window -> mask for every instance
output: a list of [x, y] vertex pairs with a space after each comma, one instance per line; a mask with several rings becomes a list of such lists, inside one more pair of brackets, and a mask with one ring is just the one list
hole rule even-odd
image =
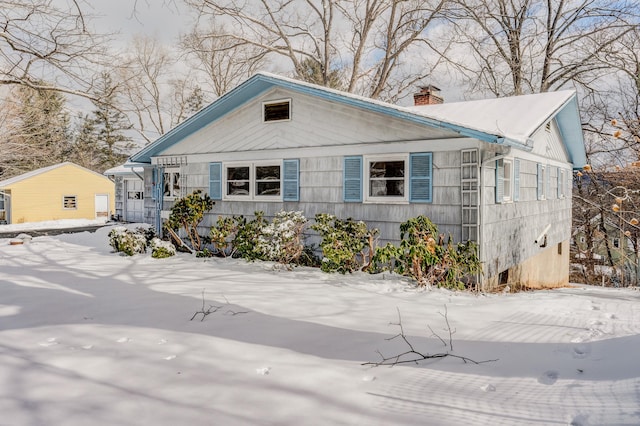
[[557, 194], [558, 198], [565, 198], [566, 195], [565, 190], [566, 190], [565, 185], [566, 180], [565, 171], [564, 169], [558, 168], [557, 183]]
[[75, 196], [63, 196], [63, 209], [77, 209], [77, 197]]
[[132, 200], [142, 200], [143, 198], [143, 192], [141, 191], [128, 191], [127, 194], [127, 199]]
[[496, 203], [508, 202], [513, 200], [513, 160], [501, 159], [496, 161]]
[[163, 177], [163, 196], [169, 198], [176, 198], [181, 196], [181, 192], [180, 175], [179, 169], [165, 169]]
[[263, 103], [263, 122], [284, 121], [289, 120], [291, 115], [291, 100], [282, 100], [281, 101], [267, 102]]
[[376, 198], [380, 197], [389, 198], [404, 199], [406, 192], [405, 172], [407, 168], [407, 164], [406, 159], [399, 159], [395, 160], [387, 161], [368, 160], [367, 163], [369, 191], [367, 193], [369, 198]]
[[230, 196], [237, 196], [250, 195], [250, 166], [244, 166], [240, 167], [227, 167], [227, 190], [226, 194]]
[[281, 200], [281, 194], [282, 183], [281, 174], [281, 164], [250, 163], [252, 164], [230, 165], [225, 167], [226, 190], [225, 194], [227, 198], [250, 199], [256, 198], [261, 199], [272, 199]]
[[256, 195], [259, 196], [280, 196], [281, 179], [280, 174], [280, 165], [271, 165], [269, 166], [256, 166], [255, 170], [256, 182]]
[[544, 200], [546, 197], [546, 193], [545, 189], [549, 181], [546, 178], [546, 167], [541, 164], [537, 164], [537, 200]]
[[432, 153], [413, 153], [409, 154], [364, 157], [360, 156], [352, 156], [344, 157], [343, 170], [343, 198], [345, 202], [399, 202], [428, 203], [432, 202]]

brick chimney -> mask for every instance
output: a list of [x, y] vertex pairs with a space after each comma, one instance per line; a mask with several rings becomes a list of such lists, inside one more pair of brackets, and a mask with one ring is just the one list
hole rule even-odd
[[427, 105], [442, 104], [444, 100], [440, 94], [440, 88], [431, 85], [420, 87], [420, 92], [413, 94], [415, 106]]

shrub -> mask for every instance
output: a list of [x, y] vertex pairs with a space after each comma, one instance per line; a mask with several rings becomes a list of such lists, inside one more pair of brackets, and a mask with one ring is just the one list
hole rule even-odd
[[110, 246], [117, 252], [123, 253], [130, 256], [140, 253], [145, 253], [146, 251], [147, 241], [144, 235], [135, 231], [132, 231], [124, 227], [119, 226], [112, 229], [108, 234]]
[[435, 285], [448, 288], [462, 289], [466, 286], [462, 281], [463, 277], [481, 272], [481, 265], [477, 255], [477, 247], [474, 242], [461, 243], [454, 247], [450, 237], [445, 245], [443, 235], [438, 235], [437, 227], [426, 216], [419, 216], [400, 224], [401, 241], [398, 247], [389, 243], [376, 251], [373, 261], [376, 265], [377, 270], [389, 270], [412, 277], [421, 285]]
[[297, 263], [304, 250], [303, 237], [303, 231], [307, 220], [304, 216], [301, 211], [282, 211], [277, 213], [271, 223], [269, 223], [262, 227], [256, 241], [256, 249], [261, 259], [275, 261], [282, 264], [287, 264]]
[[326, 272], [337, 272], [344, 273], [368, 269], [375, 249], [375, 238], [378, 233], [378, 229], [368, 229], [364, 222], [351, 219], [341, 220], [330, 214], [316, 214], [315, 219], [316, 223], [310, 227], [319, 233], [322, 239], [320, 246], [323, 256], [321, 263], [321, 269]]
[[246, 222], [242, 216], [224, 217], [220, 216], [217, 220], [216, 225], [211, 228], [210, 233], [211, 242], [218, 253], [224, 257], [232, 256], [236, 253], [237, 249], [235, 245], [238, 232]]
[[152, 250], [151, 256], [154, 258], [165, 258], [173, 256], [176, 254], [176, 248], [172, 243], [168, 241], [164, 241], [158, 238], [153, 238], [150, 243], [150, 246]]
[[258, 260], [262, 259], [262, 253], [258, 249], [256, 243], [257, 239], [262, 235], [263, 229], [267, 226], [268, 222], [264, 219], [264, 214], [261, 210], [254, 213], [255, 217], [253, 220], [247, 222], [243, 216], [239, 216], [235, 217], [238, 227], [235, 237], [232, 242], [232, 244], [239, 256], [248, 260]]
[[208, 194], [202, 194], [201, 190], [197, 190], [192, 193], [176, 201], [171, 209], [171, 213], [167, 222], [167, 226], [176, 231], [181, 228], [185, 231], [191, 243], [194, 250], [198, 251], [201, 249], [202, 241], [197, 231], [198, 226], [204, 217], [204, 213], [211, 209], [214, 203], [211, 199]]

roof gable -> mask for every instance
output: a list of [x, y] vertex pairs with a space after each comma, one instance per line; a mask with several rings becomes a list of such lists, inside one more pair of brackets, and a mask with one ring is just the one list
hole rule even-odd
[[33, 177], [41, 175], [60, 168], [71, 166], [79, 169], [85, 172], [93, 174], [103, 179], [107, 179], [107, 178], [89, 169], [83, 167], [71, 162], [65, 162], [45, 167], [38, 169], [10, 178], [0, 181], [0, 188], [5, 188], [16, 183], [24, 181]]
[[215, 121], [225, 116], [268, 90], [279, 87], [323, 99], [409, 121], [421, 125], [454, 131], [462, 136], [471, 137], [486, 142], [504, 144], [530, 149], [527, 145], [529, 137], [544, 123], [555, 116], [563, 135], [571, 143], [566, 146], [575, 167], [581, 167], [586, 161], [580, 124], [574, 92], [554, 92], [516, 97], [416, 107], [402, 107], [341, 91], [267, 73], [259, 72], [132, 156], [130, 161], [150, 163], [153, 156], [157, 156], [170, 147]]

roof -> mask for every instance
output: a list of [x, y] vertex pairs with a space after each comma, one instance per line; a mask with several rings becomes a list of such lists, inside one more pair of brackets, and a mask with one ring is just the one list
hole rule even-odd
[[0, 181], [0, 189], [28, 179], [51, 171], [60, 168], [67, 166], [73, 166], [82, 170], [96, 175], [106, 179], [105, 177], [89, 169], [83, 167], [71, 162], [65, 162], [38, 169], [16, 176]]
[[575, 91], [550, 92], [532, 95], [416, 107], [404, 107], [269, 73], [259, 72], [239, 85], [132, 156], [130, 161], [142, 163], [151, 163], [151, 157], [159, 155], [166, 149], [211, 123], [223, 117], [266, 91], [277, 87], [370, 111], [405, 120], [426, 126], [451, 130], [463, 136], [475, 138], [485, 142], [508, 145], [531, 150], [529, 137], [550, 119], [555, 117], [562, 133], [571, 160], [575, 167], [581, 168], [586, 162], [586, 157]]
[[103, 172], [103, 175], [107, 176], [120, 175], [129, 175], [139, 173], [144, 173], [144, 168], [142, 167], [146, 164], [140, 163], [134, 163], [128, 162], [123, 164], [109, 169]]

